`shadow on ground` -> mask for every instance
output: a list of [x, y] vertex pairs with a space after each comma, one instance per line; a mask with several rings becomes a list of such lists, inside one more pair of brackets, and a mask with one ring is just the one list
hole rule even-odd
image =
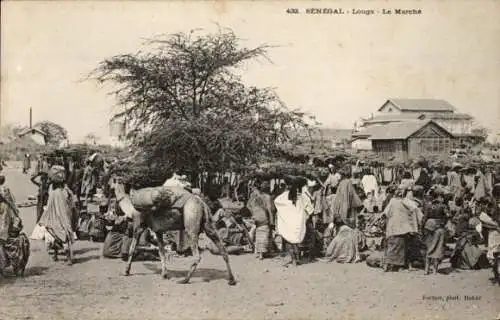
[[[215, 280], [227, 279], [228, 275], [225, 270], [212, 269], [204, 268], [197, 268], [192, 277], [193, 278], [202, 278], [203, 281], [207, 282]], [[169, 277], [174, 278], [183, 278], [187, 275], [188, 269], [184, 270], [168, 270]], [[157, 274], [161, 274], [161, 268], [159, 264], [147, 263], [142, 264], [149, 270], [153, 271]]]
[[99, 251], [101, 249], [97, 248], [82, 248], [84, 249], [79, 249], [73, 250], [73, 254], [77, 255], [81, 255], [89, 252], [95, 251]]
[[5, 286], [3, 285], [13, 284], [17, 281], [27, 278], [35, 276], [40, 276], [45, 274], [45, 272], [50, 268], [48, 267], [41, 267], [36, 266], [36, 267], [27, 267], [24, 273], [24, 276], [17, 276], [12, 272], [10, 268], [6, 270], [4, 275], [0, 277], [0, 287]]
[[50, 269], [49, 267], [45, 267], [36, 266], [32, 267], [28, 267], [25, 271], [24, 277], [39, 276], [44, 275], [46, 271]]
[[448, 275], [452, 273], [453, 272], [459, 273], [458, 272], [460, 271], [454, 270], [454, 269], [450, 267], [445, 267], [447, 268], [442, 268], [438, 270], [438, 272], [439, 274]]
[[84, 263], [93, 260], [98, 260], [102, 257], [99, 255], [90, 255], [92, 256], [80, 257], [74, 257], [73, 259], [73, 263], [76, 264]]

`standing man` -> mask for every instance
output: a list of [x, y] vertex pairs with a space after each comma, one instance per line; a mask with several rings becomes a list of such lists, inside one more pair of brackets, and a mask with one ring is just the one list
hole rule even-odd
[[95, 170], [92, 166], [90, 160], [88, 160], [85, 168], [83, 173], [81, 189], [81, 193], [84, 197], [83, 206], [85, 208], [87, 208], [87, 204], [89, 196], [92, 197], [92, 194], [94, 189], [96, 185], [96, 181], [94, 171]]
[[26, 174], [28, 173], [31, 168], [31, 161], [30, 156], [29, 154], [25, 154], [25, 157], [23, 163], [23, 173]]
[[[43, 213], [44, 207], [47, 204], [49, 192], [49, 184], [50, 184], [47, 171], [41, 170], [31, 178], [31, 182], [38, 187], [37, 205], [36, 216], [36, 224], [39, 221]], [[35, 180], [40, 177], [39, 181]]]
[[335, 170], [333, 164], [329, 164], [328, 166], [329, 174], [327, 178], [324, 183], [324, 189], [325, 197], [331, 189], [334, 194], [335, 192], [341, 179], [341, 174], [340, 176], [339, 172], [335, 172]]
[[315, 201], [314, 193], [317, 187], [317, 183], [315, 179], [311, 180], [308, 179], [307, 183], [302, 189], [297, 203], [299, 210], [301, 210], [306, 217], [306, 226], [307, 230], [306, 234], [309, 234], [310, 238], [309, 255], [310, 262], [314, 259], [314, 253], [316, 245], [316, 233], [315, 228], [317, 220], [317, 209]]

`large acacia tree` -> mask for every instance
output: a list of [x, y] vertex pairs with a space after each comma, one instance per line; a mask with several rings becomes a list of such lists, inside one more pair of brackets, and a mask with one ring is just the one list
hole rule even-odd
[[134, 54], [122, 54], [103, 60], [91, 75], [97, 82], [112, 84], [114, 89], [110, 93], [116, 96], [121, 109], [114, 117], [126, 117], [133, 129], [129, 137], [133, 145], [141, 150], [148, 167], [167, 172], [172, 170], [217, 171], [238, 168], [259, 161], [264, 156], [272, 155], [279, 151], [279, 146], [291, 138], [290, 133], [309, 127], [308, 116], [297, 110], [289, 110], [271, 88], [259, 88], [245, 85], [238, 73], [247, 61], [266, 57], [269, 47], [265, 45], [252, 48], [241, 47], [237, 36], [231, 30], [220, 30], [216, 33], [207, 35], [194, 31], [158, 37], [145, 42], [145, 50]]

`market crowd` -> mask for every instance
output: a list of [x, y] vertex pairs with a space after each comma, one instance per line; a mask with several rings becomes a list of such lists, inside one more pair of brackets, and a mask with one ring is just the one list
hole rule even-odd
[[[499, 206], [500, 188], [497, 168], [480, 164], [465, 167], [459, 163], [431, 165], [425, 161], [388, 167], [369, 165], [359, 161], [354, 165], [328, 165], [328, 177], [312, 175], [306, 177], [281, 175], [269, 176], [258, 175], [238, 182], [234, 175], [213, 177], [203, 176], [200, 189], [192, 188], [186, 176], [174, 174], [163, 186], [176, 185], [202, 197], [209, 206], [219, 235], [231, 254], [253, 253], [260, 259], [277, 256], [290, 257], [285, 265], [296, 265], [317, 260], [322, 262], [355, 263], [365, 261], [370, 267], [379, 267], [388, 272], [406, 269], [423, 268], [427, 274], [438, 271], [440, 265], [446, 258], [455, 269], [482, 269], [497, 264], [500, 250]], [[110, 172], [114, 159], [105, 159], [99, 154], [93, 154], [82, 163], [61, 158], [37, 157], [35, 171], [31, 181], [38, 186], [36, 217], [37, 226], [33, 232], [31, 239], [44, 239], [55, 260], [61, 252], [65, 253], [69, 264], [73, 262], [72, 245], [75, 241], [88, 239], [103, 242], [102, 256], [109, 258], [128, 258], [132, 227], [131, 223], [120, 209], [109, 186]], [[24, 269], [29, 253], [29, 242], [24, 234], [19, 233], [20, 221], [15, 203], [2, 176], [0, 216], [2, 221], [0, 232], [2, 270], [10, 264], [19, 272]], [[139, 255], [134, 259], [157, 259], [155, 234], [146, 230], [141, 237]], [[169, 252], [189, 255], [189, 246], [181, 231], [166, 234]], [[200, 238], [200, 247], [218, 255], [218, 248], [209, 239]], [[230, 198], [243, 203], [243, 208], [233, 209], [224, 207], [221, 198]], [[90, 210], [90, 203], [97, 204], [98, 210]], [[23, 171], [32, 166], [27, 159]]]
[[[267, 181], [258, 181], [247, 205], [255, 217], [255, 222], [266, 236], [259, 237], [264, 244], [255, 246], [261, 249], [259, 255], [268, 253], [277, 234], [291, 256], [291, 262], [296, 265], [305, 254], [309, 261], [318, 257], [325, 262], [353, 263], [364, 261], [370, 266], [383, 268], [387, 272], [405, 269], [424, 268], [426, 273], [437, 272], [440, 264], [445, 259], [449, 259], [452, 268], [463, 269], [481, 269], [497, 263], [500, 250], [499, 205], [500, 185], [495, 183], [499, 178], [495, 168], [482, 165], [463, 166], [459, 163], [430, 165], [423, 160], [416, 163], [381, 168], [358, 163], [354, 166], [340, 166], [337, 171], [333, 164], [329, 165], [329, 175], [324, 181], [316, 176], [310, 176], [297, 183], [297, 179], [272, 179], [273, 189]], [[259, 203], [266, 203], [269, 208], [267, 216], [256, 214]]]

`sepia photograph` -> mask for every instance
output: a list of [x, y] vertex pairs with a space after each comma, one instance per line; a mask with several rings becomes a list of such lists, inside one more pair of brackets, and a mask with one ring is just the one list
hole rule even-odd
[[374, 0], [229, 1], [9, 0], [1, 1], [0, 173], [0, 320], [267, 319], [379, 319], [500, 320], [500, 1]]

